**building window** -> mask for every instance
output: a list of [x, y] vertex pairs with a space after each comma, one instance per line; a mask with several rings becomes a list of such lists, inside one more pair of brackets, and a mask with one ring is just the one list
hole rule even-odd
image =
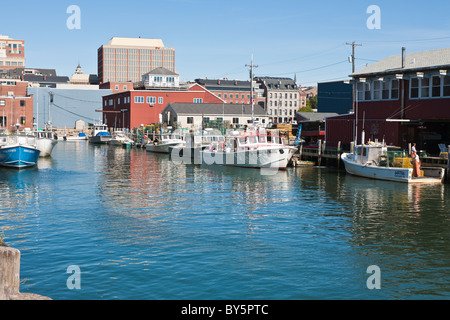
[[233, 124], [239, 124], [239, 118], [233, 118]]
[[371, 87], [369, 83], [365, 83], [364, 90], [364, 99], [368, 101], [368, 100], [372, 100], [371, 95]]
[[374, 81], [373, 85], [374, 97], [373, 95], [374, 100], [380, 100], [381, 98], [382, 81]]
[[164, 101], [163, 97], [158, 97], [158, 102], [159, 104], [163, 104], [163, 99]]
[[194, 122], [194, 118], [192, 117], [187, 117], [187, 124], [193, 124]]
[[450, 96], [450, 76], [444, 76], [443, 83], [443, 96], [448, 97]]
[[382, 84], [382, 99], [386, 100], [390, 98], [390, 83], [387, 81], [383, 81]]
[[193, 103], [203, 103], [203, 99], [201, 98], [194, 98]]
[[135, 101], [133, 102], [138, 103], [144, 103], [144, 97], [142, 96], [136, 96], [135, 99]]
[[2, 127], [6, 127], [7, 125], [7, 117], [5, 116], [0, 116], [0, 126]]
[[25, 125], [26, 123], [26, 117], [25, 116], [21, 116], [20, 119], [20, 123], [21, 125]]
[[433, 76], [432, 79], [432, 97], [440, 97], [441, 95], [441, 80], [440, 76]]
[[4, 100], [0, 100], [0, 106], [5, 106], [6, 105], [6, 101]]
[[20, 106], [23, 107], [26, 105], [25, 100], [20, 100]]
[[410, 94], [411, 98], [418, 98], [419, 96], [419, 79], [417, 78], [412, 78], [411, 81], [410, 90]]
[[427, 98], [429, 97], [430, 89], [430, 79], [425, 77], [421, 79], [421, 98]]
[[391, 80], [391, 99], [395, 100], [399, 98], [399, 80]]
[[156, 97], [147, 97], [147, 103], [150, 104], [155, 104], [156, 102]]

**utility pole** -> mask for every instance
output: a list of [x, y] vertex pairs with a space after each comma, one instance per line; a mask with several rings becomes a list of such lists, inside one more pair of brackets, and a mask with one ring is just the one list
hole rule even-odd
[[[357, 99], [357, 97], [356, 82], [353, 81], [353, 110], [355, 115], [354, 130], [354, 140], [355, 148], [357, 143], [358, 127], [357, 123], [358, 121]], [[362, 44], [356, 44], [354, 40], [352, 43], [346, 43], [346, 45], [351, 45], [352, 47], [352, 54], [351, 58], [352, 62], [352, 75], [355, 71], [355, 47], [358, 46], [362, 46]]]
[[254, 68], [258, 68], [258, 66], [253, 64], [253, 56], [252, 54], [251, 63], [251, 64], [245, 66], [250, 68], [250, 81], [251, 89], [250, 98], [250, 102], [252, 110], [252, 125], [254, 122], [254, 107], [253, 90], [253, 77], [254, 73], [253, 70]]
[[355, 71], [355, 47], [358, 46], [362, 46], [362, 44], [356, 44], [354, 40], [352, 43], [346, 43], [346, 45], [351, 45], [352, 47], [352, 73], [356, 72]]

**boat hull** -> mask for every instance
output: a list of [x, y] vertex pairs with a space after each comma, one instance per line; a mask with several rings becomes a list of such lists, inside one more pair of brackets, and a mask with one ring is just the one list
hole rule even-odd
[[240, 151], [236, 152], [217, 152], [206, 150], [202, 152], [202, 164], [211, 165], [220, 165], [236, 167], [251, 168], [262, 168], [285, 169], [287, 168], [292, 157], [295, 151], [295, 148], [283, 146], [273, 148], [261, 148], [253, 150]]
[[37, 144], [37, 148], [40, 152], [40, 157], [47, 157], [51, 156], [52, 152], [58, 141], [54, 139], [38, 138], [36, 142]]
[[30, 147], [20, 146], [9, 146], [0, 148], [0, 165], [2, 166], [21, 169], [22, 168], [32, 167], [36, 166], [39, 158], [40, 152], [38, 149]]
[[89, 137], [89, 142], [93, 144], [107, 144], [112, 138], [111, 136], [99, 135], [97, 136]]
[[[353, 161], [350, 154], [343, 154], [341, 158], [345, 166], [346, 172], [352, 175], [373, 179], [380, 180], [404, 183], [442, 183], [444, 176], [444, 169], [438, 168], [431, 168], [427, 171], [432, 171], [431, 176], [419, 177], [417, 178], [413, 177], [413, 169], [411, 168], [383, 167], [374, 165], [360, 164]], [[428, 170], [425, 167], [424, 170]]]
[[173, 142], [173, 143], [152, 144], [147, 144], [146, 147], [146, 151], [149, 152], [158, 153], [169, 154], [170, 150], [170, 148], [176, 147], [180, 147], [184, 145], [184, 143], [177, 142]]

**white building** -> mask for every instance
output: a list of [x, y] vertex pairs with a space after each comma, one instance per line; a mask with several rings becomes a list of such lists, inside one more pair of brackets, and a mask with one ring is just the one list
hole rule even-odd
[[[192, 129], [196, 129], [201, 128], [204, 122], [215, 121], [222, 121], [236, 126], [241, 125], [248, 125], [252, 119], [252, 109], [250, 105], [227, 104], [199, 103], [169, 103], [161, 113], [162, 121], [173, 127], [176, 123], [183, 128]], [[253, 113], [253, 120], [258, 122], [264, 125], [268, 123], [268, 116], [262, 107], [258, 105], [255, 105]]]
[[142, 81], [145, 88], [178, 88], [180, 85], [179, 74], [171, 71], [165, 68], [160, 67], [153, 70], [147, 73], [142, 76]]

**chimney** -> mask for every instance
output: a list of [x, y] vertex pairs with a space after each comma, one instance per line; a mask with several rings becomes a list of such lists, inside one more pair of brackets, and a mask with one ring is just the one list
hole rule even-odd
[[405, 66], [405, 52], [406, 48], [404, 47], [402, 47], [402, 70]]

